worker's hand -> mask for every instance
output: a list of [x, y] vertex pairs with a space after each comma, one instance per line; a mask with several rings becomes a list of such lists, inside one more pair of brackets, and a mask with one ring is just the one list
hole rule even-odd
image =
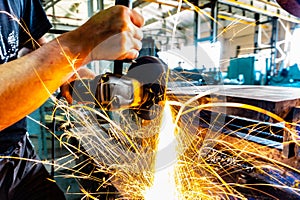
[[109, 60], [134, 59], [137, 57], [142, 45], [141, 40], [143, 36], [141, 28], [144, 22], [143, 17], [135, 11], [123, 6], [118, 5], [105, 10], [101, 11], [92, 17], [84, 24], [74, 31], [67, 34], [74, 44], [74, 48], [78, 55], [77, 59], [81, 64], [85, 64], [93, 60]]
[[81, 79], [94, 79], [96, 75], [92, 71], [85, 67], [82, 67], [77, 70], [77, 71], [69, 80], [60, 87], [61, 93], [63, 97], [64, 97], [69, 104], [72, 104], [73, 100], [72, 95], [70, 91], [70, 83], [76, 80]]

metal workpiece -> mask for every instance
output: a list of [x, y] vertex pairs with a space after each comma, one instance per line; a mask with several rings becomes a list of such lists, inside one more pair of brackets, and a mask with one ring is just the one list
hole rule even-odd
[[[208, 92], [210, 95], [205, 95], [206, 99], [213, 98], [217, 99], [215, 101], [221, 102], [221, 99], [223, 103], [227, 102], [231, 102], [252, 105], [264, 109], [273, 113], [284, 119], [287, 117], [290, 112], [292, 112], [293, 108], [300, 105], [300, 88], [293, 88], [270, 86], [248, 85], [207, 85], [209, 86], [188, 87], [184, 88], [184, 87], [169, 88], [167, 92], [168, 97], [172, 99], [176, 99], [180, 101], [183, 99], [188, 99], [197, 95]], [[266, 121], [272, 122], [271, 118], [265, 116], [261, 113], [249, 110], [243, 110], [241, 113], [241, 109], [227, 107], [226, 112], [231, 115], [238, 116], [261, 121]], [[200, 102], [202, 99], [197, 100]]]
[[[299, 198], [299, 194], [294, 190], [288, 188], [299, 188], [298, 180], [300, 175], [295, 169], [300, 169], [299, 140], [299, 118], [300, 88], [289, 88], [269, 86], [251, 86], [243, 85], [239, 86], [227, 85], [213, 85], [208, 86], [173, 88], [169, 88], [167, 93], [168, 99], [174, 100], [183, 104], [195, 97], [195, 101], [185, 105], [185, 110], [190, 110], [189, 112], [184, 111], [180, 119], [180, 127], [189, 127], [184, 131], [189, 131], [191, 125], [195, 129], [201, 130], [200, 138], [211, 138], [211, 140], [222, 141], [210, 144], [204, 140], [200, 149], [211, 148], [208, 152], [203, 150], [200, 156], [205, 158], [208, 163], [217, 169], [226, 173], [219, 175], [229, 182], [235, 182], [273, 185], [265, 188], [268, 193], [278, 197], [282, 195], [286, 195], [291, 199], [295, 199]], [[226, 144], [233, 144], [235, 150], [231, 150]], [[175, 104], [173, 107], [176, 113], [180, 108]], [[252, 193], [248, 195], [254, 197], [256, 193]], [[217, 109], [217, 107], [224, 107], [224, 109]], [[246, 195], [250, 190], [244, 191]], [[258, 161], [258, 166], [254, 164]], [[234, 161], [231, 159], [238, 159]], [[264, 168], [260, 167], [262, 164]]]
[[[218, 173], [220, 177], [228, 183], [237, 183], [237, 189], [242, 192], [244, 196], [250, 199], [272, 199], [277, 198], [281, 199], [284, 195], [288, 199], [299, 199], [300, 194], [296, 191], [299, 189], [299, 181], [300, 175], [292, 170], [288, 169], [283, 166], [278, 166], [274, 167], [267, 159], [256, 162], [255, 157], [251, 158], [247, 158], [242, 155], [233, 155], [230, 151], [226, 152], [222, 151], [222, 147], [218, 146], [211, 149], [205, 157], [205, 162], [214, 168]], [[248, 184], [253, 186], [246, 188], [248, 189], [243, 188], [243, 185], [248, 185]], [[255, 163], [260, 163], [256, 166]]]

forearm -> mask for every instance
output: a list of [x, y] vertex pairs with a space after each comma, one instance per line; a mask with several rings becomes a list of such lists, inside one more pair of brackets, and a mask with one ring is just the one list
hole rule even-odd
[[97, 13], [84, 24], [75, 30], [64, 34], [29, 54], [16, 60], [1, 65], [0, 70], [0, 130], [4, 129], [33, 111], [37, 108], [61, 85], [70, 77], [77, 68], [94, 60], [134, 59], [138, 56], [138, 52], [141, 47], [142, 32], [139, 27], [143, 25], [143, 18], [137, 13], [123, 6], [115, 6]]
[[73, 66], [78, 67], [80, 64], [79, 60], [74, 66], [76, 55], [77, 53], [70, 51], [71, 46], [61, 37], [45, 45], [41, 48], [23, 57], [5, 64], [1, 65], [0, 70], [0, 129], [1, 130], [15, 122], [33, 111], [49, 98], [50, 95], [73, 74]]

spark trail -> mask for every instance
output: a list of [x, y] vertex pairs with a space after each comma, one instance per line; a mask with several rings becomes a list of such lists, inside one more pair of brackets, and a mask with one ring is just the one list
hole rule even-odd
[[[175, 131], [176, 127], [173, 121], [173, 118], [170, 106], [167, 101], [164, 109], [162, 123], [159, 135], [158, 136], [156, 156], [155, 160], [154, 169], [154, 178], [152, 186], [147, 190], [145, 196], [145, 200], [170, 199], [174, 200], [178, 199], [177, 189], [175, 181], [175, 169], [177, 165], [178, 160], [177, 141], [175, 135]], [[170, 161], [169, 163], [165, 161]]]

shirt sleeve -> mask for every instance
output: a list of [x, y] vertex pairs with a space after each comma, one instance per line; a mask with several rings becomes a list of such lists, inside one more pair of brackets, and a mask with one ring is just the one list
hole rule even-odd
[[[32, 39], [36, 40], [40, 38], [49, 31], [50, 28], [52, 27], [41, 4], [40, 0], [25, 0], [24, 10], [21, 22], [23, 23], [23, 27], [21, 28], [20, 35], [20, 45], [23, 46], [27, 46], [31, 44], [32, 44]], [[27, 31], [24, 31], [24, 27], [27, 30]], [[27, 32], [28, 31], [30, 32], [30, 36]]]

